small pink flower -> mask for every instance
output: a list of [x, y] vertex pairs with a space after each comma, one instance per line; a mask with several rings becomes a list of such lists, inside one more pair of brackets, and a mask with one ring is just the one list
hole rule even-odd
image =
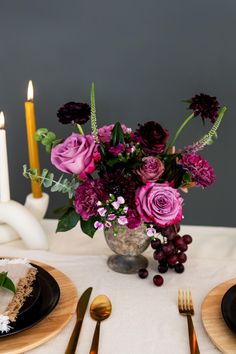
[[118, 223], [121, 225], [126, 225], [128, 222], [127, 218], [125, 217], [127, 216], [120, 216], [118, 219]]
[[98, 210], [97, 210], [100, 216], [103, 216], [101, 217], [105, 216], [105, 215], [107, 211], [104, 207], [100, 207], [102, 208], [98, 208]]
[[153, 225], [150, 225], [149, 229], [148, 227], [146, 231], [148, 237], [150, 237], [154, 236], [156, 232], [154, 228], [153, 229]]
[[113, 225], [108, 221], [106, 221], [105, 223], [105, 227], [109, 228]]
[[101, 200], [100, 202], [99, 200], [96, 204], [97, 206], [101, 206], [102, 204]]
[[114, 201], [113, 203], [112, 201], [112, 206], [113, 206], [115, 210], [119, 209], [120, 205], [120, 203], [116, 201]]
[[108, 220], [112, 221], [116, 219], [116, 218], [115, 214], [109, 214], [108, 216]]
[[124, 207], [123, 210], [125, 214], [128, 212], [128, 207]]
[[125, 199], [121, 196], [120, 195], [117, 199], [117, 202], [120, 204], [124, 204], [125, 203]]
[[98, 221], [95, 221], [94, 226], [95, 228], [99, 230], [103, 230], [104, 226], [103, 224]]

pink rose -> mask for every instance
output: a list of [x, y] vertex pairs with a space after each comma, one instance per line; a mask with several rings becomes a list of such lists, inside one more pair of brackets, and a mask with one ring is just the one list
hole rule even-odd
[[[111, 125], [106, 125], [98, 129], [98, 137], [101, 142], [107, 144], [109, 144], [111, 139], [111, 134], [114, 127], [114, 124], [109, 124]], [[131, 133], [131, 129], [126, 127], [124, 124], [121, 124], [122, 129], [124, 133], [124, 134], [129, 133]]]
[[52, 149], [51, 156], [51, 160], [52, 164], [56, 166], [60, 170], [64, 172], [78, 175], [82, 178], [86, 177], [86, 173], [92, 173], [95, 169], [95, 161], [99, 161], [100, 157], [95, 139], [90, 135], [85, 136], [77, 133], [72, 133], [63, 143], [59, 144]]
[[136, 170], [137, 175], [139, 176], [143, 183], [151, 182], [155, 182], [160, 178], [164, 171], [164, 166], [161, 160], [157, 158], [152, 156], [147, 156], [149, 157], [145, 157], [141, 160], [143, 161], [143, 165]]
[[146, 222], [153, 222], [157, 225], [161, 227], [165, 227], [174, 224], [179, 223], [182, 218], [182, 204], [183, 200], [177, 190], [165, 184], [147, 183], [147, 184], [137, 189], [136, 194], [136, 200], [137, 210], [142, 219]]

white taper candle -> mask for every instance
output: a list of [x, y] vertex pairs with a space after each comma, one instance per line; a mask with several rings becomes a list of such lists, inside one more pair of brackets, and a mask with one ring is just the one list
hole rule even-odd
[[6, 135], [6, 131], [4, 128], [4, 124], [5, 124], [3, 112], [1, 112], [0, 115], [0, 201], [3, 202], [8, 202], [10, 199], [10, 193], [9, 178], [8, 161], [7, 150]]

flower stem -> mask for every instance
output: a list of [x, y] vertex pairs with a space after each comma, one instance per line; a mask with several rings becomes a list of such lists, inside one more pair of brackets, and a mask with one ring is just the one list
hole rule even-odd
[[175, 143], [184, 127], [193, 119], [195, 115], [194, 114], [193, 112], [190, 116], [188, 116], [180, 126], [177, 131], [172, 141], [168, 146], [166, 151], [167, 151], [173, 146], [174, 146]]
[[77, 127], [79, 131], [83, 136], [84, 134], [84, 132], [80, 124], [77, 124]]

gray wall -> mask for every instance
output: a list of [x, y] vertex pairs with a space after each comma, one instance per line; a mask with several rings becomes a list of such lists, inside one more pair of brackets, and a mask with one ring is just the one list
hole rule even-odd
[[[48, 127], [63, 137], [70, 132], [70, 128], [59, 125], [56, 116], [57, 107], [70, 100], [88, 101], [91, 82], [94, 81], [96, 86], [97, 108], [100, 125], [117, 120], [125, 122], [128, 126], [135, 127], [136, 123], [154, 119], [163, 124], [173, 134], [179, 124], [187, 114], [186, 107], [181, 101], [199, 92], [205, 92], [219, 97], [220, 101], [229, 107], [219, 134], [219, 138], [213, 146], [206, 148], [203, 154], [215, 168], [217, 180], [214, 186], [208, 190], [194, 189], [185, 198], [184, 224], [197, 224], [235, 226], [236, 202], [235, 186], [236, 176], [235, 155], [236, 107], [235, 103], [236, 83], [236, 55], [235, 30], [236, 2], [232, 0], [178, 0], [88, 0], [12, 1], [0, 1], [0, 108], [4, 110], [7, 121], [8, 145], [12, 198], [22, 202], [30, 189], [30, 185], [22, 176], [22, 166], [27, 160], [26, 130], [23, 104], [25, 99], [28, 80], [32, 79], [35, 85], [37, 120], [38, 127]], [[190, 128], [186, 129], [179, 142], [179, 147], [189, 143], [202, 135], [210, 126], [202, 127], [201, 121], [196, 119]], [[53, 217], [53, 209], [65, 203], [65, 197], [57, 194], [52, 194], [48, 216]], [[49, 156], [41, 149], [41, 166], [50, 167]]]

